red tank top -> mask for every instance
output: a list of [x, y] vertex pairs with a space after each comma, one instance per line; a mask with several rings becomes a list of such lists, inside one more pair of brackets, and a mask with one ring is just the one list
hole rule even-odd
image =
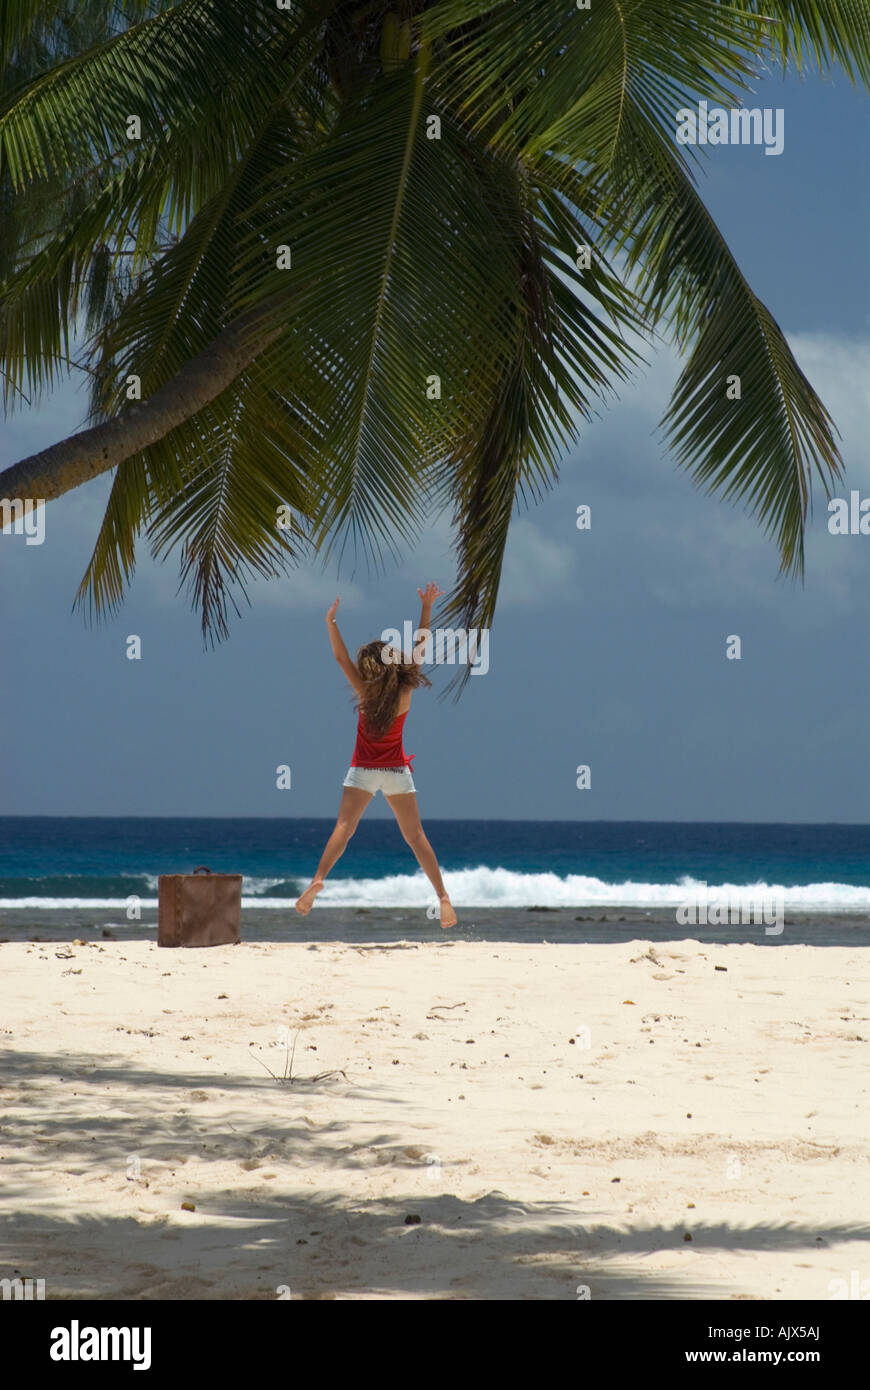
[[384, 734], [376, 735], [367, 733], [361, 712], [358, 719], [356, 743], [354, 748], [351, 766], [370, 768], [388, 768], [410, 766], [414, 755], [405, 756], [402, 743], [402, 732], [408, 710], [395, 719], [392, 725]]

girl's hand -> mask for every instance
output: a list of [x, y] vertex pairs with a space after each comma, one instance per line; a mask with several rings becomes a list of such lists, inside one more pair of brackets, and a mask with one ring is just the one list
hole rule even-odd
[[423, 603], [431, 606], [437, 598], [442, 596], [444, 591], [440, 590], [435, 582], [428, 582], [424, 591], [418, 587], [418, 593]]
[[329, 609], [326, 615], [326, 620], [329, 624], [336, 621], [335, 616], [339, 606], [340, 598], [336, 598], [336, 599]]

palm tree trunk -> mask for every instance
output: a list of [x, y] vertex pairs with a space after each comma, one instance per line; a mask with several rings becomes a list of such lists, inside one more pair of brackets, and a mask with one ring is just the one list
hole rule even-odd
[[214, 341], [147, 400], [135, 404], [108, 421], [71, 436], [0, 471], [0, 497], [50, 501], [110, 469], [167, 434], [220, 394], [256, 357], [285, 331], [286, 324], [269, 315], [269, 310], [281, 305], [289, 307], [286, 291], [255, 306], [233, 321]]

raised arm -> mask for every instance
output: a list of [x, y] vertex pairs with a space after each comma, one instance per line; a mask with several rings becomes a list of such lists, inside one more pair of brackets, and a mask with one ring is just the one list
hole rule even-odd
[[326, 617], [327, 628], [334, 657], [339, 664], [344, 674], [356, 693], [362, 696], [364, 684], [356, 666], [351, 659], [346, 646], [337, 625], [336, 614], [340, 601], [338, 597], [328, 611]]
[[414, 642], [413, 658], [418, 664], [422, 663], [426, 637], [430, 631], [431, 613], [434, 602], [443, 593], [434, 582], [429, 582], [424, 590], [418, 588], [418, 593], [421, 599], [421, 614], [418, 629], [423, 635]]

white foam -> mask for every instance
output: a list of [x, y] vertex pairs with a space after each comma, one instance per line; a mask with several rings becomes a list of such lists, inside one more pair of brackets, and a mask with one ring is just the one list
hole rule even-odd
[[[528, 874], [483, 867], [444, 873], [445, 886], [456, 906], [509, 908], [539, 906], [558, 908], [602, 907], [675, 908], [704, 889], [700, 881], [687, 877], [677, 883], [655, 884], [638, 882], [608, 883], [596, 877], [550, 873]], [[727, 898], [739, 903], [781, 895], [786, 907], [795, 911], [870, 912], [870, 887], [828, 883], [795, 886], [761, 883], [737, 885], [727, 884], [707, 884], [708, 900]], [[431, 888], [422, 873], [373, 879], [328, 880], [317, 901], [324, 906], [345, 907], [357, 906], [424, 907], [435, 899]]]
[[[675, 908], [703, 890], [702, 882], [686, 877], [677, 883], [657, 884], [638, 882], [608, 883], [595, 877], [581, 875], [533, 874], [482, 867], [444, 873], [445, 885], [456, 907], [516, 908], [538, 906], [568, 909], [590, 907]], [[832, 882], [793, 886], [757, 882], [753, 884], [707, 884], [707, 900], [730, 898], [731, 902], [751, 904], [761, 896], [770, 900], [780, 895], [786, 909], [799, 912], [870, 912], [870, 886], [856, 886]], [[345, 878], [328, 880], [317, 900], [317, 907], [425, 908], [436, 900], [427, 879], [421, 873], [365, 879]], [[126, 909], [128, 899], [30, 897], [0, 900], [0, 909]], [[242, 908], [287, 909], [296, 901], [291, 897], [249, 897], [251, 890], [267, 889], [282, 880], [244, 879]], [[157, 897], [140, 899], [142, 908], [156, 909]]]
[[[37, 909], [41, 910], [106, 909], [126, 910], [129, 899], [89, 898], [28, 897], [24, 898], [0, 899], [0, 909], [11, 910], [21, 908]], [[157, 907], [158, 899], [139, 898], [140, 907]]]

